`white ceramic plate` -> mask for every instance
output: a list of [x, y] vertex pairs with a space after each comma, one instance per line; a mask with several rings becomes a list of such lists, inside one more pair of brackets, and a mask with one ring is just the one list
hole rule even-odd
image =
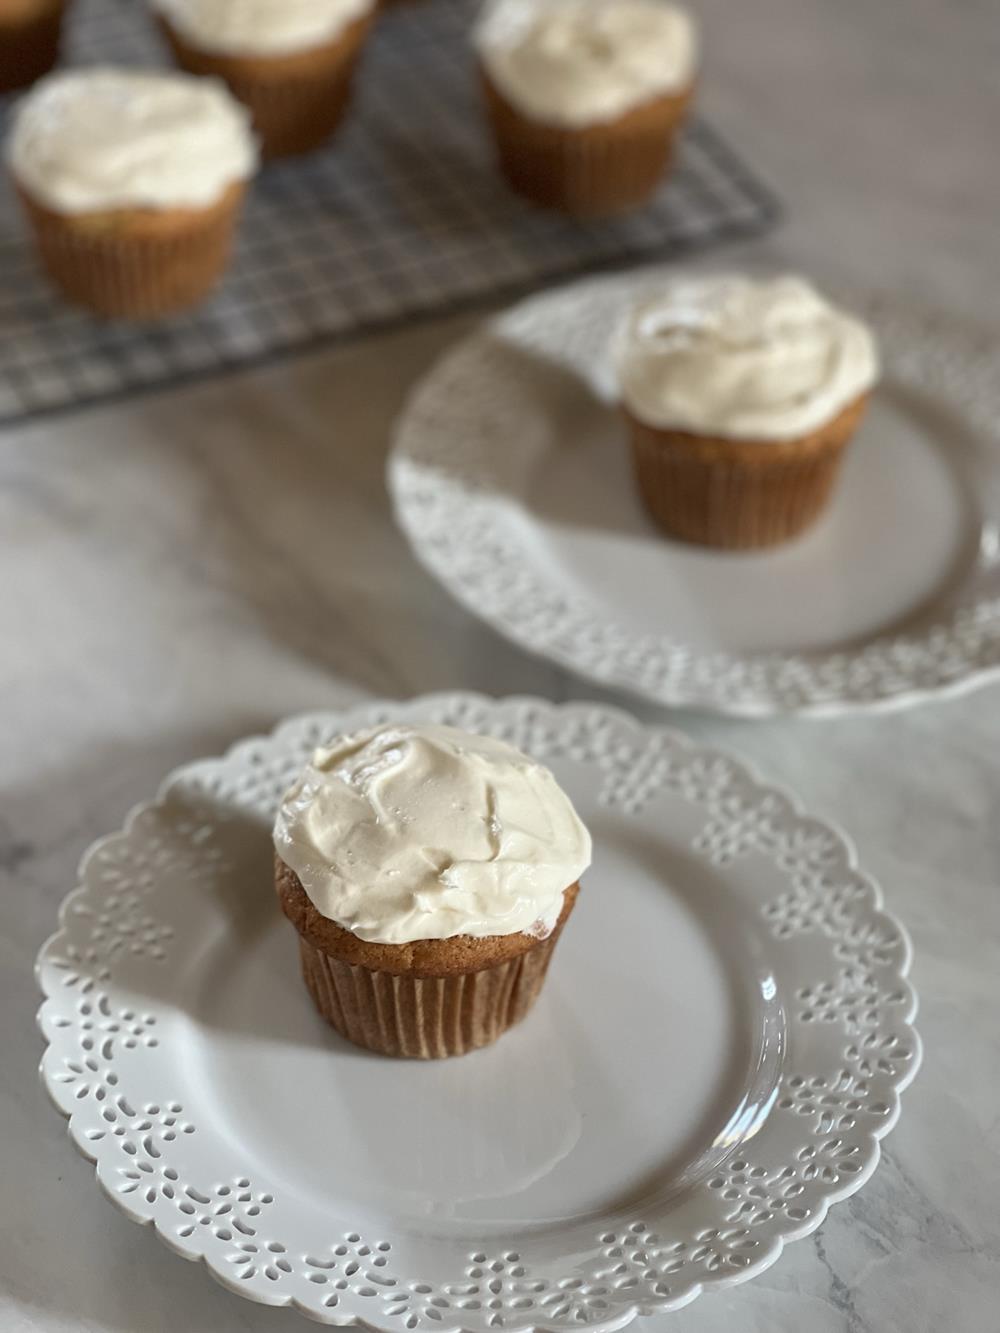
[[464, 605], [524, 647], [607, 684], [628, 689], [657, 702], [747, 716], [899, 706], [981, 682], [1000, 671], [1000, 347], [882, 299], [847, 297], [874, 325], [881, 341], [885, 373], [853, 448], [831, 509], [811, 531], [792, 544], [759, 554], [714, 552], [667, 541], [645, 515], [637, 499], [610, 376], [609, 337], [629, 299], [655, 277], [655, 270], [582, 283], [517, 305], [449, 353], [415, 392], [399, 424], [388, 476], [399, 520], [420, 559]]
[[[226, 1287], [263, 1303], [293, 1305], [320, 1321], [393, 1329], [617, 1329], [638, 1314], [675, 1309], [708, 1288], [755, 1275], [869, 1177], [919, 1059], [906, 937], [842, 836], [733, 760], [605, 708], [446, 695], [302, 718], [171, 776], [155, 803], [137, 808], [125, 829], [94, 846], [39, 963], [45, 1083], [109, 1198], [187, 1259], [201, 1259]], [[295, 934], [278, 912], [272, 891], [269, 827], [278, 798], [313, 747], [334, 733], [390, 718], [434, 719], [505, 737], [551, 765], [595, 835], [596, 859], [536, 1010], [494, 1047], [450, 1062], [394, 1062], [351, 1048], [317, 1018], [298, 975]]]

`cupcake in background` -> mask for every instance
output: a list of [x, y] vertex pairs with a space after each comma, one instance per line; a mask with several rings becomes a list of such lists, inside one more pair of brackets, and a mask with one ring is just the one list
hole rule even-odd
[[58, 60], [62, 24], [67, 0], [0, 0], [0, 93], [26, 87], [51, 70]]
[[649, 512], [667, 534], [685, 541], [723, 548], [764, 547], [795, 537], [815, 521], [829, 501], [846, 446], [857, 428], [879, 370], [875, 338], [863, 322], [830, 304], [804, 279], [792, 275], [760, 280], [734, 275], [686, 275], [669, 281], [637, 302], [620, 331], [617, 353], [620, 396], [629, 428], [639, 491]]
[[337, 739], [317, 753], [280, 804], [274, 828], [276, 889], [282, 909], [298, 931], [302, 973], [318, 1012], [348, 1040], [385, 1055], [427, 1058], [454, 1056], [490, 1044], [527, 1014], [540, 992], [557, 941], [577, 899], [579, 877], [590, 864], [591, 838], [550, 771], [503, 742], [445, 726], [390, 725]]
[[251, 112], [265, 158], [313, 151], [325, 143], [339, 124], [350, 98], [353, 76], [376, 10], [375, 0], [151, 0], [176, 62], [190, 73], [220, 76]]
[[665, 0], [492, 0], [473, 34], [486, 102], [501, 168], [512, 187], [535, 203], [582, 217], [612, 216], [646, 203], [667, 170], [676, 134], [693, 96], [697, 41], [691, 17]]
[[257, 168], [257, 151], [247, 112], [220, 83], [181, 74], [97, 67], [50, 75], [25, 96], [17, 110], [7, 145], [7, 162], [47, 274], [66, 297], [102, 315], [143, 318], [159, 316], [194, 305], [207, 295], [224, 270], [247, 181]]

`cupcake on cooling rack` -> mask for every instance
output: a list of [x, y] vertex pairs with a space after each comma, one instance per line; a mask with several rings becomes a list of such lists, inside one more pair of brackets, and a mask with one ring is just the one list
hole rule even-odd
[[693, 95], [697, 46], [692, 21], [684, 11], [662, 0], [493, 0], [474, 33], [486, 103], [502, 169], [511, 186], [534, 202], [580, 216], [600, 216], [623, 212], [643, 204], [655, 190], [668, 167], [676, 134]]
[[58, 58], [62, 24], [67, 0], [0, 0], [0, 93], [26, 87], [52, 69]]
[[220, 83], [172, 73], [89, 68], [49, 76], [27, 95], [18, 109], [7, 146], [8, 165], [36, 241], [41, 263], [56, 286], [71, 300], [103, 315], [142, 318], [159, 316], [194, 305], [206, 296], [225, 268], [246, 184], [256, 168], [257, 152], [247, 113]]
[[579, 877], [590, 863], [590, 836], [550, 772], [505, 743], [443, 726], [397, 725], [346, 736], [320, 750], [282, 801], [275, 823], [276, 886], [283, 911], [298, 930], [303, 978], [321, 1015], [352, 1042], [386, 1055], [431, 1058], [457, 1055], [491, 1043], [526, 1014], [539, 994], [558, 937], [576, 901]]
[[151, 0], [178, 65], [192, 73], [215, 75], [224, 79], [234, 94], [250, 108], [264, 155], [271, 157], [308, 152], [322, 145], [338, 126], [349, 100], [353, 76], [375, 12], [375, 0]]
[[747, 548], [777, 544], [801, 533], [819, 516], [830, 498], [846, 446], [858, 427], [879, 368], [874, 338], [863, 322], [828, 302], [804, 278], [789, 276], [760, 280], [733, 275], [676, 277], [636, 302], [620, 332], [618, 348], [620, 395], [629, 428], [639, 489], [650, 514], [667, 533], [682, 540], [716, 547]]

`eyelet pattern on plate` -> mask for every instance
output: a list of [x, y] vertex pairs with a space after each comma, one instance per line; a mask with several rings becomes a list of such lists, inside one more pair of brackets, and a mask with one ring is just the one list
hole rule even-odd
[[[150, 1222], [175, 1251], [204, 1260], [224, 1284], [262, 1302], [295, 1305], [322, 1322], [411, 1330], [612, 1330], [635, 1315], [676, 1309], [708, 1286], [750, 1277], [775, 1259], [783, 1243], [818, 1226], [831, 1202], [852, 1192], [869, 1176], [919, 1058], [905, 937], [834, 827], [802, 814], [794, 801], [735, 760], [608, 708], [451, 694], [294, 719], [269, 737], [244, 741], [225, 757], [183, 768], [166, 783], [157, 802], [137, 808], [123, 831], [99, 842], [84, 861], [80, 887], [64, 904], [62, 926], [40, 955], [45, 1083], [109, 1194], [132, 1218]], [[500, 736], [543, 760], [569, 759], [593, 769], [600, 802], [636, 818], [661, 801], [682, 801], [696, 811], [700, 827], [689, 850], [724, 872], [750, 857], [771, 866], [775, 892], [753, 905], [788, 1001], [789, 1059], [771, 1110], [757, 1133], [688, 1194], [634, 1218], [608, 1218], [572, 1256], [555, 1257], [531, 1244], [470, 1247], [462, 1259], [430, 1265], [411, 1237], [370, 1233], [356, 1219], [331, 1215], [322, 1234], [298, 1235], [293, 1206], [270, 1181], [259, 1178], [198, 1111], [196, 1086], [148, 1094], [162, 1065], [167, 1015], [134, 1000], [138, 977], [165, 979], [195, 921], [171, 918], [171, 886], [181, 878], [207, 892], [240, 882], [240, 838], [229, 836], [239, 817], [266, 818], [312, 748], [332, 734], [399, 717], [438, 721]]]
[[[555, 660], [578, 674], [632, 691], [659, 703], [747, 716], [793, 713], [833, 714], [858, 709], [902, 707], [934, 694], [959, 692], [1000, 672], [1000, 486], [992, 476], [975, 484], [986, 509], [977, 556], [962, 586], [931, 622], [912, 632], [871, 637], [852, 651], [778, 652], [743, 655], [698, 650], [663, 633], [643, 633], [616, 623], [584, 593], [570, 592], [545, 563], [525, 560], [523, 534], [509, 519], [508, 479], [528, 463], [536, 420], [511, 388], [508, 340], [608, 391], [608, 339], [635, 292], [651, 282], [649, 271], [583, 282], [518, 304], [447, 354], [415, 391], [400, 421], [388, 474], [396, 514], [419, 559], [463, 605], [521, 646]], [[885, 367], [901, 383], [949, 403], [989, 446], [1000, 447], [1000, 390], [996, 340], [952, 326], [935, 316], [904, 310], [885, 296], [849, 293], [845, 300], [876, 328]], [[531, 363], [522, 356], [518, 369], [530, 385]]]

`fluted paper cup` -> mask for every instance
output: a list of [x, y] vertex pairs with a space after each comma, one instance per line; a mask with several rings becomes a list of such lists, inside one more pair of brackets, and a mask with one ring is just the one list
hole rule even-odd
[[68, 299], [101, 315], [139, 319], [162, 316], [191, 307], [206, 297], [223, 273], [229, 258], [235, 228], [245, 191], [244, 182], [231, 184], [216, 203], [203, 208], [117, 209], [99, 213], [63, 214], [42, 206], [24, 189], [18, 191], [34, 236], [39, 259], [48, 276]]
[[676, 135], [691, 99], [692, 89], [651, 99], [612, 120], [574, 128], [542, 123], [523, 114], [502, 94], [482, 67], [480, 75], [500, 166], [511, 187], [534, 203], [580, 217], [602, 217], [628, 211], [644, 204], [656, 190], [670, 165]]
[[368, 12], [347, 25], [333, 40], [304, 51], [278, 55], [233, 55], [201, 50], [162, 17], [158, 21], [178, 66], [190, 73], [224, 79], [233, 94], [250, 109], [263, 157], [277, 157], [310, 152], [326, 142], [338, 126], [349, 103], [354, 75], [373, 16]]
[[796, 537], [816, 521], [829, 502], [847, 445], [857, 428], [868, 400], [864, 393], [818, 430], [793, 440], [742, 441], [651, 427], [626, 411], [637, 485], [646, 510], [667, 534], [682, 541], [720, 548], [741, 549], [770, 546]]
[[459, 937], [400, 945], [369, 944], [317, 913], [294, 871], [276, 859], [276, 886], [281, 906], [298, 931], [303, 978], [318, 1011], [347, 1041], [386, 1056], [432, 1059], [460, 1055], [492, 1043], [527, 1015], [540, 993], [558, 938], [575, 902], [579, 885], [568, 886], [558, 924], [544, 940], [521, 934], [474, 939]]

